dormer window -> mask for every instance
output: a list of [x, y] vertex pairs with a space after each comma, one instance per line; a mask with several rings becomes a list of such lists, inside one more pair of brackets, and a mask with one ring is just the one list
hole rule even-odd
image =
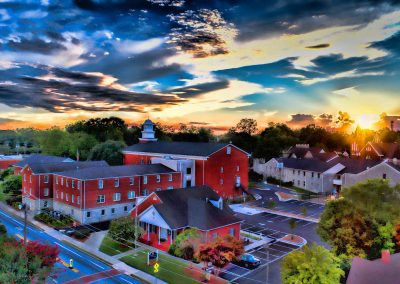
[[231, 146], [228, 146], [226, 149], [227, 156], [228, 155], [232, 154], [231, 153]]

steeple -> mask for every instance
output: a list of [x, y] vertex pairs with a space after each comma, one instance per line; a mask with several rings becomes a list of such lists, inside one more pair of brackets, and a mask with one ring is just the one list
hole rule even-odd
[[139, 142], [142, 143], [156, 142], [159, 139], [155, 138], [154, 123], [149, 119], [148, 119], [143, 123], [142, 138], [139, 138]]

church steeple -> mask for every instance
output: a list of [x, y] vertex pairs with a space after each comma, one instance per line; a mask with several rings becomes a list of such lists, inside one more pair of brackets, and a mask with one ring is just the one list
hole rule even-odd
[[159, 139], [155, 138], [154, 123], [149, 119], [148, 119], [143, 123], [142, 138], [139, 138], [139, 142], [142, 143], [155, 142]]

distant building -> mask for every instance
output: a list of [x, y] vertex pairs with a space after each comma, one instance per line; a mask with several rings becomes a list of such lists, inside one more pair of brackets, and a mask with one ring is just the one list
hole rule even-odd
[[201, 235], [202, 242], [209, 242], [218, 237], [230, 235], [238, 239], [240, 238], [240, 220], [234, 216], [232, 211], [229, 207], [217, 193], [207, 186], [199, 186], [190, 188], [178, 189], [163, 191], [158, 191], [151, 194], [136, 207], [131, 210], [132, 217], [138, 216], [140, 226], [144, 229], [145, 233], [142, 238], [147, 241], [153, 246], [163, 250], [168, 250], [169, 246], [174, 242], [177, 236], [187, 228], [194, 228], [198, 230]]
[[173, 142], [164, 142], [166, 141], [155, 142], [154, 132], [150, 131], [153, 127], [150, 120], [146, 120], [142, 137], [141, 143], [127, 147], [123, 150], [124, 158], [124, 164], [147, 164], [160, 163], [182, 173], [183, 177], [183, 187], [187, 187], [203, 185], [207, 185], [213, 188], [218, 194], [224, 198], [229, 198], [239, 196], [246, 193], [248, 188], [248, 165], [250, 155], [241, 149], [231, 144], [221, 143]]
[[22, 155], [0, 155], [0, 170], [3, 170], [8, 168], [14, 165], [19, 162], [23, 159]]
[[386, 159], [391, 161], [394, 159], [400, 160], [400, 144], [396, 143], [384, 143], [368, 142], [360, 151], [360, 155], [362, 158], [369, 159], [380, 160], [384, 160]]
[[384, 115], [382, 116], [381, 117], [381, 121], [380, 121], [383, 125], [384, 126], [389, 129], [393, 131], [400, 131], [400, 116], [390, 116]]
[[73, 162], [75, 161], [69, 158], [56, 156], [52, 156], [40, 154], [33, 154], [25, 158], [14, 165], [14, 173], [18, 175], [19, 172], [26, 164], [31, 163], [43, 163], [41, 164], [48, 163], [58, 163]]

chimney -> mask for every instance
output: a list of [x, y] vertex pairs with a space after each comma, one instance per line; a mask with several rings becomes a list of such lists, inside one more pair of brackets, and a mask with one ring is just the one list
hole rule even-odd
[[382, 250], [381, 253], [381, 259], [384, 264], [390, 264], [391, 261], [390, 252], [389, 250]]

